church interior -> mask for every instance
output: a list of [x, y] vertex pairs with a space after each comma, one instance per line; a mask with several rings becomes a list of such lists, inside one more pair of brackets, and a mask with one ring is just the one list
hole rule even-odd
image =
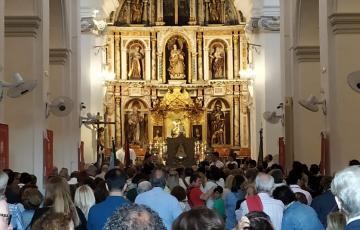
[[0, 0], [0, 167], [33, 173], [40, 181], [54, 166], [67, 168], [72, 172], [97, 161], [99, 151], [109, 158], [112, 151], [127, 145], [135, 151], [137, 161], [141, 162], [147, 152], [155, 154], [167, 165], [193, 164], [204, 159], [209, 151], [217, 151], [224, 160], [233, 151], [239, 159], [249, 158], [257, 159], [271, 153], [284, 168], [289, 168], [294, 160], [310, 164], [320, 164], [323, 172], [330, 175], [346, 166], [349, 160], [359, 158], [357, 129], [360, 125], [358, 114], [360, 110], [360, 65], [358, 56], [360, 52], [360, 1], [353, 0], [173, 0]]

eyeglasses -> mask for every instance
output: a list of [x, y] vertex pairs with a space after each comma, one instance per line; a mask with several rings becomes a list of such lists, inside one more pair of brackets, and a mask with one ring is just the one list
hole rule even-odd
[[12, 216], [11, 214], [6, 214], [0, 213], [0, 216], [3, 217], [8, 218], [8, 225], [10, 225]]

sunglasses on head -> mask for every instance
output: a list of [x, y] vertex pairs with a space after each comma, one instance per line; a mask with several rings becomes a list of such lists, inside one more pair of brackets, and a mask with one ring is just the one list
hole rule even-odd
[[8, 218], [8, 223], [6, 224], [10, 225], [12, 216], [11, 214], [6, 214], [0, 213], [0, 216], [3, 217]]

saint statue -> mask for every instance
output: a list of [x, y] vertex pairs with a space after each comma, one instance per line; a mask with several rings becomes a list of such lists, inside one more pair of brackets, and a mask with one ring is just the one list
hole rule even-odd
[[220, 21], [220, 17], [221, 5], [220, 1], [216, 0], [211, 0], [210, 3], [209, 9], [210, 13], [210, 21], [214, 23], [219, 23]]
[[141, 23], [142, 21], [142, 4], [141, 0], [136, 0], [132, 2], [131, 7], [131, 23]]
[[170, 76], [171, 79], [184, 79], [185, 77], [184, 71], [185, 69], [184, 58], [184, 54], [181, 48], [179, 49], [178, 50], [177, 44], [173, 44], [173, 48], [171, 50], [169, 60], [170, 66], [168, 69]]
[[224, 51], [222, 47], [216, 45], [215, 50], [211, 56], [210, 57], [212, 60], [211, 64], [212, 78], [215, 79], [219, 79], [224, 78], [224, 62], [225, 64], [224, 55]]
[[160, 129], [157, 128], [155, 132], [155, 136], [153, 138], [154, 143], [161, 143], [163, 139], [162, 138], [162, 134], [160, 133]]
[[128, 75], [130, 80], [131, 79], [142, 79], [142, 67], [141, 62], [143, 58], [143, 54], [140, 51], [140, 46], [135, 46], [135, 47], [131, 53], [130, 54], [130, 69]]
[[225, 142], [224, 137], [225, 131], [224, 133], [225, 123], [225, 116], [223, 111], [221, 111], [221, 103], [217, 103], [216, 102], [214, 111], [211, 114], [211, 144], [224, 144]]
[[129, 139], [129, 143], [132, 144], [140, 144], [141, 124], [142, 123], [144, 119], [140, 112], [139, 110], [138, 112], [138, 107], [137, 105], [133, 105], [132, 110], [133, 111], [129, 113], [128, 120], [128, 133], [127, 135]]
[[179, 119], [175, 119], [177, 120], [173, 121], [174, 127], [171, 131], [171, 134], [172, 138], [176, 138], [177, 137], [181, 135], [179, 134], [183, 134], [185, 133], [185, 129], [183, 124], [181, 120]]

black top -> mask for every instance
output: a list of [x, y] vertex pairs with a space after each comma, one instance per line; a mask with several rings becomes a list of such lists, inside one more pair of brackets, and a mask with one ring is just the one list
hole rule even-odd
[[[81, 222], [79, 226], [75, 227], [75, 230], [86, 230], [87, 228], [87, 222], [85, 217], [82, 211], [77, 207], [76, 206], [77, 213], [79, 217], [80, 221]], [[32, 226], [35, 221], [42, 217], [50, 208], [51, 207], [42, 207], [44, 208], [39, 208], [35, 210], [33, 217], [31, 221], [30, 226]]]

